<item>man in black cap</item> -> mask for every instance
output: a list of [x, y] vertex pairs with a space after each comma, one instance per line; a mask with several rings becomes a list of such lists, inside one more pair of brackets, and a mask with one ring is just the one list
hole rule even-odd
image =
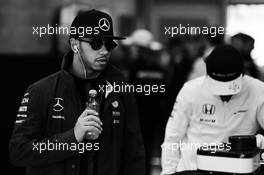
[[[197, 170], [197, 149], [204, 144], [211, 145], [216, 145], [228, 141], [228, 137], [232, 135], [255, 135], [260, 125], [264, 129], [264, 83], [249, 76], [243, 74], [243, 64], [242, 57], [236, 49], [228, 45], [220, 45], [215, 48], [206, 59], [206, 63], [207, 75], [197, 78], [186, 83], [185, 84], [178, 95], [170, 117], [167, 124], [165, 138], [162, 147], [162, 175], [172, 174], [183, 171]], [[259, 147], [263, 147], [264, 140], [262, 135], [257, 135], [257, 143]]]
[[[95, 10], [91, 10], [79, 14], [74, 20], [71, 26], [70, 41], [71, 51], [64, 56], [62, 65], [62, 69], [58, 72], [31, 85], [27, 89], [18, 112], [13, 133], [10, 142], [10, 159], [13, 164], [19, 166], [27, 166], [27, 175], [112, 175], [144, 175], [144, 148], [141, 135], [135, 99], [131, 93], [113, 91], [113, 85], [122, 85], [125, 81], [121, 73], [112, 65], [108, 64], [111, 51], [118, 45], [113, 41], [119, 39], [125, 39], [113, 35], [112, 19], [109, 15], [103, 12]], [[91, 89], [96, 90], [100, 101], [100, 111], [86, 109], [86, 105], [88, 93]]]

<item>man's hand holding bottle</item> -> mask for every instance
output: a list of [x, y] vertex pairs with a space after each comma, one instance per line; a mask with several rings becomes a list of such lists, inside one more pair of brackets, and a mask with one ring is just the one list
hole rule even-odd
[[99, 115], [96, 111], [88, 109], [85, 109], [84, 111], [79, 117], [75, 125], [74, 129], [74, 133], [77, 141], [79, 142], [83, 141], [84, 138], [86, 138], [89, 140], [94, 140], [98, 138], [102, 131], [102, 123], [99, 117], [97, 116]]
[[89, 140], [94, 140], [98, 138], [102, 131], [102, 123], [99, 116], [100, 107], [100, 103], [97, 97], [97, 91], [93, 89], [92, 88], [89, 92], [89, 94], [88, 99], [86, 104], [86, 108], [83, 113], [82, 113], [78, 119], [74, 128], [74, 130], [75, 136], [78, 142], [83, 141], [84, 137], [85, 138]]

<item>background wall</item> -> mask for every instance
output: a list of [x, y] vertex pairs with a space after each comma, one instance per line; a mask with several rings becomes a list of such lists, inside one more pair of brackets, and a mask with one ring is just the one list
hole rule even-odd
[[150, 27], [153, 32], [158, 38], [160, 40], [165, 40], [164, 29], [165, 24], [168, 26], [177, 26], [180, 24], [190, 24], [190, 26], [197, 25], [204, 26], [208, 26], [212, 25], [213, 26], [217, 25], [224, 26], [223, 13], [222, 4], [212, 4], [208, 3], [200, 4], [192, 4], [172, 3], [174, 4], [167, 3], [163, 4], [153, 4], [151, 10]]
[[193, 20], [204, 21], [209, 24], [214, 25], [225, 25], [225, 0], [220, 1], [218, 0], [167, 0], [163, 1], [159, 0], [110, 0], [80, 0], [76, 1], [66, 0], [44, 0], [27, 0], [23, 1], [19, 0], [5, 0], [0, 2], [0, 26], [1, 24], [0, 37], [2, 43], [0, 46], [0, 53], [8, 54], [39, 53], [45, 54], [52, 52], [54, 48], [53, 43], [55, 39], [55, 36], [47, 36], [39, 37], [33, 34], [33, 26], [45, 26], [55, 24], [57, 21], [60, 9], [65, 6], [74, 3], [79, 3], [83, 4], [89, 8], [98, 8], [105, 9], [111, 13], [115, 20], [115, 29], [117, 33], [128, 35], [131, 31], [137, 27], [144, 27], [150, 29], [157, 39], [164, 39], [160, 35], [160, 25], [163, 19], [170, 19], [170, 21], [188, 20], [193, 21]]
[[[3, 42], [0, 46], [0, 53], [7, 54], [21, 54], [25, 53], [27, 54], [36, 53], [45, 54], [52, 51], [52, 43], [54, 39], [54, 36], [49, 36], [39, 37], [33, 34], [33, 26], [45, 26], [54, 24], [61, 8], [75, 2], [68, 0], [44, 0], [5, 0], [0, 2], [0, 24], [1, 28], [0, 33], [0, 40]], [[81, 3], [91, 8], [98, 8], [105, 9], [111, 12], [113, 17], [116, 18], [124, 14], [130, 16], [134, 14], [135, 9], [134, 0], [114, 0], [110, 1], [104, 0], [98, 0], [94, 1], [90, 0], [79, 0], [74, 3]], [[116, 21], [115, 26], [119, 26], [118, 21]], [[118, 33], [118, 27], [114, 27], [117, 29]]]

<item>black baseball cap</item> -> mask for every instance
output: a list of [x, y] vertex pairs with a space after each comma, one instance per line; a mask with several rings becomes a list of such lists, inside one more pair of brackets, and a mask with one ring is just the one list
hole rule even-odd
[[118, 36], [114, 36], [113, 31], [113, 26], [112, 19], [107, 13], [93, 9], [87, 11], [81, 12], [76, 16], [71, 25], [71, 29], [70, 37], [75, 39], [82, 38], [82, 39], [89, 38], [109, 38], [117, 40], [125, 39], [124, 37]]
[[242, 57], [238, 51], [234, 48], [232, 46], [228, 45], [224, 44], [226, 45], [222, 45], [216, 46], [206, 59], [207, 79], [207, 81], [209, 88], [213, 94], [218, 95], [231, 95], [236, 94], [240, 92], [242, 88], [243, 68], [243, 62]]

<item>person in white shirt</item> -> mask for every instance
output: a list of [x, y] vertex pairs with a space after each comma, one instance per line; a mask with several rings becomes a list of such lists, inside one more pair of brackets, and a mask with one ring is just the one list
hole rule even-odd
[[[228, 137], [232, 135], [255, 135], [259, 127], [264, 128], [264, 83], [249, 76], [243, 74], [243, 65], [242, 58], [238, 51], [231, 46], [227, 45], [218, 45], [207, 58], [206, 65], [207, 73], [206, 75], [187, 82], [183, 87], [177, 97], [170, 117], [167, 124], [166, 129], [164, 142], [162, 145], [162, 175], [167, 175], [190, 170], [197, 170], [196, 153], [198, 147], [208, 143], [214, 145], [229, 141]], [[257, 146], [262, 147], [264, 140], [262, 135], [257, 135]]]

